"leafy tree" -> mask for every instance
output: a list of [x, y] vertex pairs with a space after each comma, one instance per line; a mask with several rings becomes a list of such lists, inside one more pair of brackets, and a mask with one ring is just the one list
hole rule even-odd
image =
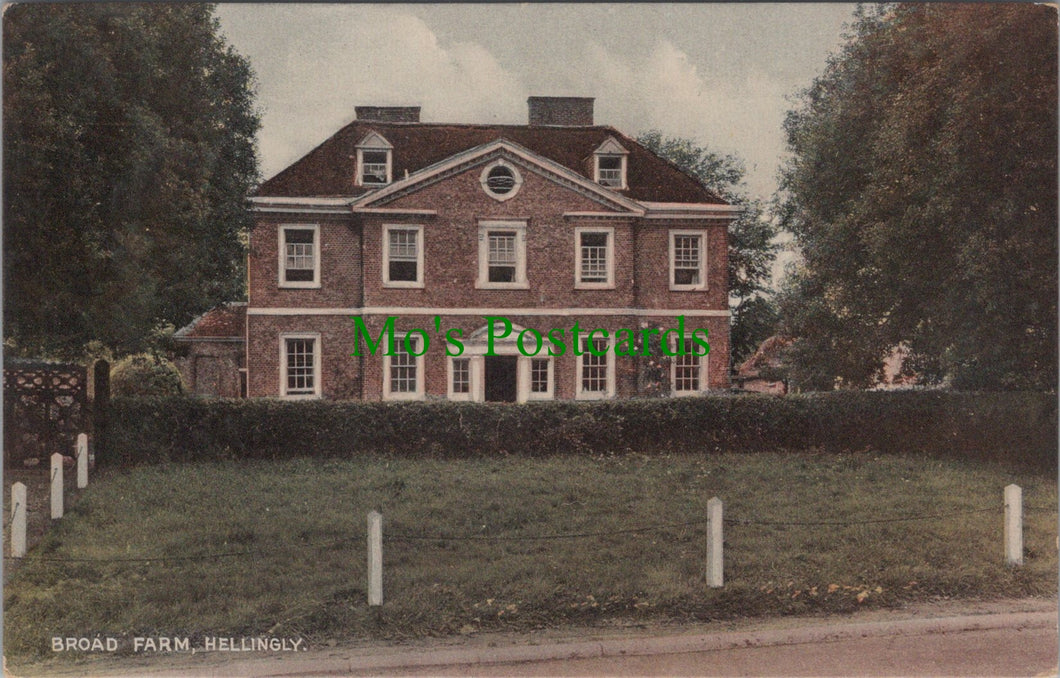
[[793, 379], [808, 388], [830, 388], [837, 378], [845, 385], [863, 386], [874, 382], [886, 353], [903, 342], [912, 350], [914, 369], [927, 379], [975, 389], [1056, 388], [1057, 365], [1057, 8], [1016, 3], [967, 4], [895, 4], [858, 11], [849, 41], [808, 89], [784, 123], [792, 159], [782, 170], [778, 203], [782, 226], [793, 233], [804, 257], [780, 302], [787, 332], [798, 339], [790, 354]]
[[111, 369], [111, 394], [117, 396], [159, 396], [180, 395], [185, 391], [179, 370], [173, 363], [155, 354], [142, 353], [128, 356]]
[[732, 364], [737, 365], [751, 355], [762, 341], [773, 333], [777, 319], [775, 305], [769, 293], [772, 266], [779, 247], [774, 241], [778, 231], [773, 223], [765, 217], [762, 202], [746, 195], [743, 184], [745, 169], [742, 161], [734, 155], [722, 155], [699, 145], [691, 139], [665, 137], [656, 129], [639, 135], [638, 142], [698, 179], [708, 188], [730, 203], [744, 207], [744, 211], [729, 226], [729, 293], [731, 298], [732, 326], [730, 338]]
[[20, 352], [75, 356], [93, 339], [127, 353], [142, 347], [151, 328], [168, 321], [180, 325], [210, 306], [242, 295], [243, 246], [239, 236], [247, 224], [244, 197], [257, 179], [254, 137], [260, 121], [252, 105], [252, 74], [248, 64], [221, 39], [212, 6], [198, 4], [32, 3], [5, 7], [3, 31], [4, 281], [6, 296], [4, 316], [8, 345]]

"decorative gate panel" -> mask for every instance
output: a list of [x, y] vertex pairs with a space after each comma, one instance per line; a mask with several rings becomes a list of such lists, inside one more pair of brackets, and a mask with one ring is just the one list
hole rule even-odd
[[4, 463], [10, 466], [21, 466], [34, 459], [45, 466], [51, 454], [58, 452], [67, 455], [72, 455], [77, 433], [89, 431], [89, 413], [87, 405], [87, 370], [84, 366], [15, 359], [8, 359], [4, 365]]

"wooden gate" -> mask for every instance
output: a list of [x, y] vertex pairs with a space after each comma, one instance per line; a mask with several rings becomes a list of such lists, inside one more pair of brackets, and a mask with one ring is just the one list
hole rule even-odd
[[81, 365], [8, 358], [4, 363], [4, 461], [6, 466], [46, 465], [51, 454], [58, 452], [72, 456], [77, 433], [90, 431], [89, 411], [87, 404], [87, 369]]

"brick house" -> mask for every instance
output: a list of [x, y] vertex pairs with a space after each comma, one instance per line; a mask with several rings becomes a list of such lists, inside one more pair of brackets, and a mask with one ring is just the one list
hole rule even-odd
[[240, 397], [246, 394], [244, 363], [245, 359], [246, 303], [231, 302], [209, 310], [172, 335], [175, 342], [186, 347], [186, 355], [175, 358], [174, 363], [180, 372], [185, 388], [196, 395], [223, 397]]
[[[249, 242], [245, 370], [248, 396], [382, 400], [432, 399], [506, 401], [631, 397], [645, 393], [644, 358], [629, 356], [629, 334], [656, 328], [674, 329], [683, 315], [687, 348], [696, 328], [709, 331], [709, 356], [678, 356], [654, 368], [668, 373], [666, 392], [682, 395], [729, 387], [728, 224], [738, 211], [694, 179], [613, 128], [594, 124], [592, 98], [530, 97], [528, 125], [422, 124], [418, 107], [356, 107], [356, 120], [262, 185], [250, 201], [255, 220]], [[393, 354], [369, 353], [366, 339], [376, 341], [391, 318], [396, 340]], [[487, 316], [505, 317], [514, 329], [489, 350]], [[547, 340], [552, 329], [563, 330], [564, 353]], [[542, 350], [530, 357], [538, 342], [531, 329], [543, 335]], [[462, 354], [446, 339], [447, 333], [461, 342]]]

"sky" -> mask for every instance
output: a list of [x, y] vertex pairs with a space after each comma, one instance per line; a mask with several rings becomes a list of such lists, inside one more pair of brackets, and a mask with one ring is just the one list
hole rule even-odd
[[595, 96], [595, 121], [633, 135], [656, 128], [668, 136], [690, 137], [715, 151], [734, 154], [745, 161], [747, 192], [767, 200], [776, 189], [776, 173], [785, 149], [782, 124], [792, 96], [809, 85], [841, 43], [845, 24], [851, 20], [854, 4], [591, 4], [220, 4], [217, 10], [223, 36], [250, 62], [257, 76], [258, 107], [262, 115], [259, 149], [263, 179], [282, 170], [353, 119], [356, 105], [420, 105], [424, 122], [526, 124], [528, 96]]

